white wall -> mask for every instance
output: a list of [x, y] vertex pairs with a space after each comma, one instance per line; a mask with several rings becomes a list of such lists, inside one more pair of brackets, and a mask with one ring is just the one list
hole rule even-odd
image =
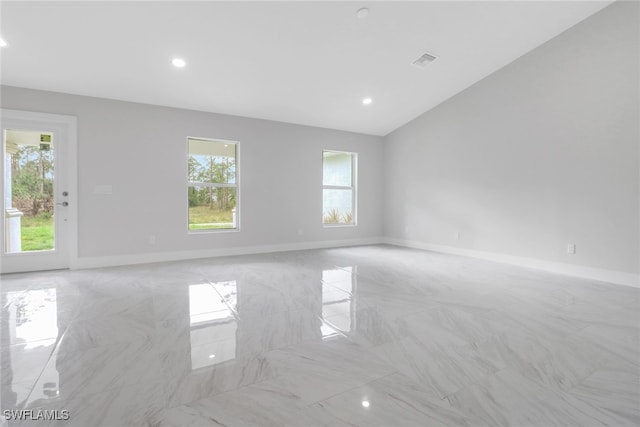
[[[384, 142], [385, 176], [384, 231], [391, 241], [408, 242], [515, 256], [635, 274], [639, 273], [639, 221], [639, 43], [637, 2], [617, 2], [387, 136]], [[567, 243], [577, 244], [577, 254], [567, 254]], [[459, 230], [460, 240], [454, 238]]]
[[[294, 247], [322, 246], [324, 242], [340, 240], [355, 241], [378, 238], [382, 234], [381, 187], [382, 138], [373, 136], [246, 118], [2, 86], [2, 108], [72, 115], [78, 117], [79, 193], [79, 249], [80, 265], [174, 258], [181, 251], [216, 251], [232, 254], [234, 248], [248, 248], [290, 244]], [[226, 139], [240, 142], [241, 232], [194, 234], [187, 233], [186, 141], [188, 136]], [[359, 219], [357, 227], [322, 228], [322, 149], [358, 152], [359, 162]], [[113, 185], [113, 195], [93, 194], [96, 185]], [[148, 238], [156, 235], [156, 243], [151, 245]]]

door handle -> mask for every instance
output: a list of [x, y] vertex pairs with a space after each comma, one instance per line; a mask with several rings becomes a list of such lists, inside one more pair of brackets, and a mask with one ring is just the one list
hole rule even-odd
[[65, 207], [69, 205], [69, 203], [65, 201], [61, 203], [57, 203], [57, 205], [60, 205]]

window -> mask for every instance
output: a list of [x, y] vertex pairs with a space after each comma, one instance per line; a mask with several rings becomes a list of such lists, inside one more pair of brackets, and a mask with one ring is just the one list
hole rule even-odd
[[238, 180], [238, 142], [193, 138], [188, 138], [188, 229], [192, 231], [211, 230], [238, 229], [239, 207]]
[[356, 176], [357, 154], [353, 153], [324, 150], [323, 153], [323, 222], [325, 226], [344, 225], [356, 225]]

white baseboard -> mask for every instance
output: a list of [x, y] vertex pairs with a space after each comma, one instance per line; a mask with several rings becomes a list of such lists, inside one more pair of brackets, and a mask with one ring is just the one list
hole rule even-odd
[[126, 254], [114, 256], [94, 257], [79, 257], [77, 262], [71, 269], [82, 269], [162, 262], [214, 257], [290, 251], [352, 246], [370, 245], [383, 243], [383, 237], [306, 242], [272, 245], [263, 245], [186, 251], [145, 253], [139, 254]]
[[559, 274], [606, 282], [633, 287], [640, 288], [640, 275], [617, 271], [587, 267], [571, 264], [554, 262], [531, 258], [521, 257], [489, 252], [472, 250], [400, 239], [388, 238], [384, 237], [383, 242], [388, 244], [464, 256], [487, 260], [514, 265], [547, 271]]
[[531, 258], [521, 257], [489, 252], [466, 249], [407, 240], [384, 237], [306, 242], [271, 245], [263, 245], [188, 251], [143, 253], [144, 254], [127, 254], [115, 256], [78, 258], [77, 264], [71, 268], [83, 269], [160, 262], [226, 256], [290, 251], [353, 246], [387, 244], [469, 257], [542, 270], [560, 274], [640, 288], [640, 275], [617, 271], [580, 266], [572, 264], [554, 262]]

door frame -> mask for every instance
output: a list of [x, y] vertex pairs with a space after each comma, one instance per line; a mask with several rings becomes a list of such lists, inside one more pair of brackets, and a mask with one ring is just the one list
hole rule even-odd
[[[66, 159], [65, 157], [67, 187], [69, 192], [67, 199], [69, 203], [67, 210], [67, 229], [68, 263], [69, 269], [76, 269], [78, 265], [78, 153], [77, 126], [77, 118], [74, 116], [9, 109], [2, 108], [0, 112], [3, 121], [7, 120], [30, 121], [44, 123], [65, 128], [65, 142]], [[34, 271], [38, 270], [12, 269], [6, 271], [1, 262], [0, 269], [1, 274], [15, 272]], [[0, 165], [0, 181], [4, 183], [5, 165], [3, 160]], [[4, 221], [5, 215], [3, 202], [0, 217], [3, 222], [2, 228], [4, 236]], [[56, 174], [61, 172], [56, 170]]]

